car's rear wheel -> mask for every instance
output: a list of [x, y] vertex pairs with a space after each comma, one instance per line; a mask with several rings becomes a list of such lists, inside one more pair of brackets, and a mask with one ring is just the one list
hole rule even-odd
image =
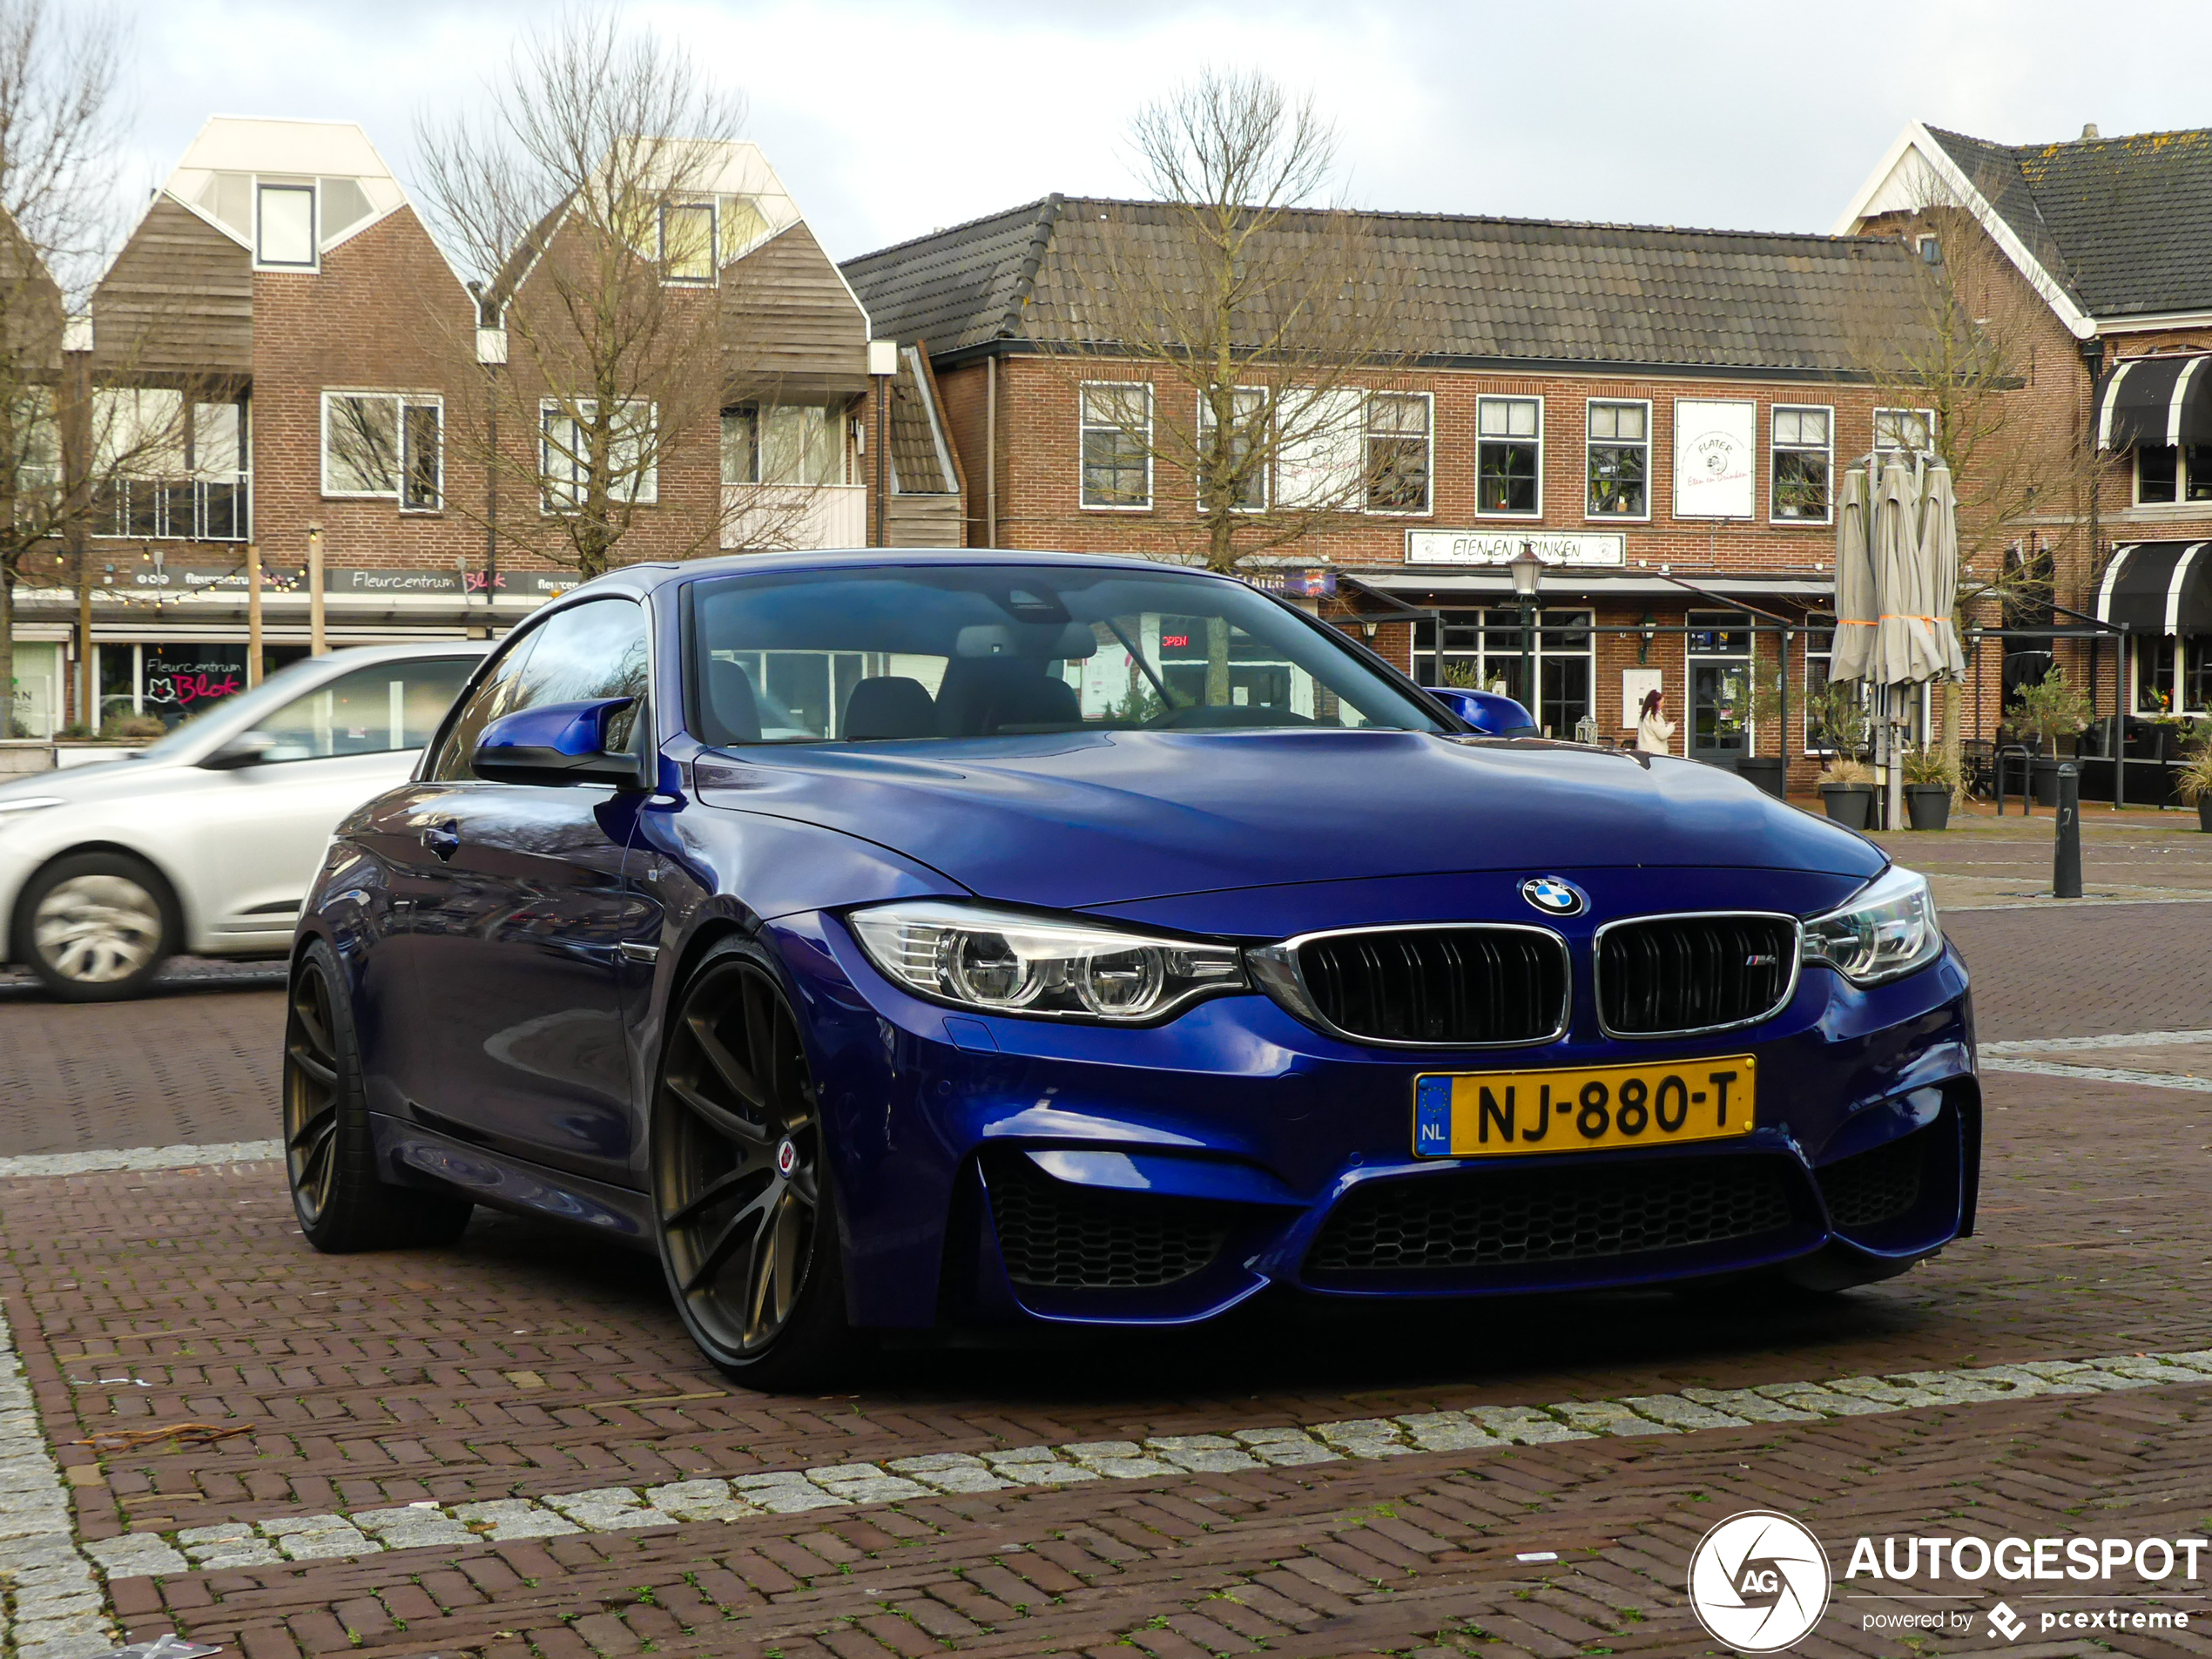
[[173, 900], [165, 883], [143, 860], [118, 853], [89, 852], [60, 857], [32, 877], [18, 904], [15, 954], [28, 964], [56, 998], [75, 1001], [124, 999], [143, 993], [176, 947], [178, 929]]
[[711, 950], [673, 1002], [655, 1090], [650, 1157], [658, 1242], [671, 1291], [688, 1332], [708, 1357], [750, 1386], [782, 1389], [820, 1380], [850, 1360], [856, 1342], [846, 1318], [837, 1204], [816, 1089], [792, 1010], [768, 961], [754, 946], [733, 941]]
[[442, 1193], [390, 1185], [377, 1179], [353, 1011], [336, 957], [327, 945], [318, 940], [306, 950], [291, 983], [283, 1063], [283, 1121], [288, 1181], [302, 1233], [317, 1250], [330, 1253], [451, 1244], [465, 1228], [474, 1207], [469, 1201]]

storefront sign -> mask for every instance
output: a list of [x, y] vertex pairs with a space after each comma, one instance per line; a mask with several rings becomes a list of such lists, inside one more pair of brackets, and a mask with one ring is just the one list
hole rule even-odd
[[1676, 457], [1673, 511], [1676, 519], [1751, 519], [1755, 512], [1757, 443], [1757, 404], [1751, 400], [1676, 400], [1675, 406]]
[[1547, 533], [1504, 530], [1453, 530], [1410, 529], [1406, 532], [1405, 562], [1409, 564], [1504, 565], [1518, 556], [1525, 546], [1541, 562], [1554, 565], [1622, 567], [1625, 563], [1625, 536], [1620, 533]]
[[1319, 597], [1333, 596], [1337, 590], [1337, 573], [1332, 568], [1259, 570], [1240, 573], [1248, 583], [1262, 590], [1293, 597]]

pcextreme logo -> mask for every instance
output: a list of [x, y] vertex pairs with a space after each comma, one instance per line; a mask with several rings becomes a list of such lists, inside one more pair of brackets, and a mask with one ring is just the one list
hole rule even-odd
[[1771, 1653], [1792, 1646], [1812, 1630], [1827, 1605], [1831, 1576], [1824, 1548], [1810, 1530], [1791, 1517], [1772, 1512], [1751, 1511], [1729, 1517], [1707, 1532], [1692, 1554], [1688, 1587], [1692, 1608], [1708, 1633], [1725, 1646], [1746, 1653]]

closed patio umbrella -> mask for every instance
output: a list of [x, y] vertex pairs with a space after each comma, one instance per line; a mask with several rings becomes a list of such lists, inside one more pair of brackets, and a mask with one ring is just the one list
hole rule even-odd
[[1871, 559], [1870, 500], [1866, 469], [1854, 465], [1844, 475], [1838, 504], [1835, 591], [1836, 632], [1833, 639], [1830, 673], [1831, 680], [1851, 680], [1864, 678], [1872, 650], [1878, 619], [1875, 582]]
[[1939, 462], [1930, 469], [1922, 498], [1920, 544], [1926, 585], [1926, 611], [1940, 664], [1939, 671], [1963, 680], [1966, 662], [1954, 621], [1959, 576], [1956, 500], [1949, 467]]
[[1875, 489], [1871, 521], [1871, 563], [1874, 574], [1878, 621], [1865, 677], [1875, 685], [1892, 686], [1920, 683], [1943, 670], [1943, 659], [1928, 625], [1929, 606], [1920, 535], [1920, 496], [1912, 472], [1901, 459], [1893, 458], [1883, 470]]

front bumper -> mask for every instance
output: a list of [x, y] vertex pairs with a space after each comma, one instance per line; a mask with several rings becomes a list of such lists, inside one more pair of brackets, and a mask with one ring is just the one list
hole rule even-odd
[[[913, 997], [880, 977], [835, 917], [812, 914], [772, 924], [771, 937], [792, 971], [830, 1125], [847, 1225], [851, 1315], [864, 1325], [922, 1327], [952, 1316], [1151, 1325], [1204, 1320], [1272, 1285], [1333, 1299], [1426, 1298], [1654, 1285], [1770, 1268], [1824, 1288], [1888, 1277], [1972, 1230], [1982, 1126], [1966, 972], [1954, 952], [1900, 981], [1862, 990], [1826, 968], [1806, 968], [1786, 1007], [1759, 1025], [1691, 1042], [1607, 1040], [1581, 1012], [1562, 1042], [1508, 1051], [1404, 1051], [1340, 1042], [1311, 1028], [1260, 994], [1215, 998], [1157, 1028], [1115, 1028], [960, 1014]], [[1750, 1051], [1761, 1069], [1757, 1130], [1735, 1141], [1491, 1159], [1416, 1159], [1410, 1150], [1413, 1081], [1418, 1072], [1667, 1062]]]

